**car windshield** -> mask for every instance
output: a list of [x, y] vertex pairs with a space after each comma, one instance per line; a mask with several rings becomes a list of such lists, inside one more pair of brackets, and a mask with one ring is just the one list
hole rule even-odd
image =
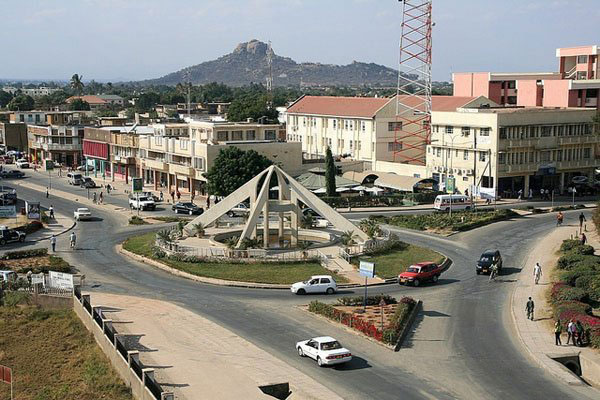
[[151, 200], [147, 197], [141, 197], [140, 196], [139, 201], [148, 201]]
[[415, 273], [419, 273], [420, 271], [420, 267], [419, 267], [412, 266], [407, 269], [407, 272]]
[[195, 207], [195, 204], [191, 203], [182, 203], [182, 206], [193, 208]]
[[321, 349], [326, 351], [340, 349], [342, 348], [341, 344], [337, 341], [333, 341], [331, 342], [322, 343], [321, 345]]
[[482, 254], [480, 261], [485, 262], [490, 262], [492, 260], [492, 256], [490, 255], [488, 255], [484, 254], [483, 256]]

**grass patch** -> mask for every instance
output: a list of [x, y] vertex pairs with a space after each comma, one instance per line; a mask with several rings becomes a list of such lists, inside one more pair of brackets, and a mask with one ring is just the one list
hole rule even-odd
[[174, 216], [159, 216], [155, 217], [149, 217], [153, 220], [156, 220], [168, 223], [184, 221], [184, 222], [188, 222], [192, 220], [191, 218], [187, 218]]
[[345, 278], [336, 274], [313, 261], [286, 263], [254, 262], [250, 263], [232, 262], [188, 262], [171, 260], [167, 258], [155, 258], [153, 250], [156, 232], [152, 232], [132, 237], [123, 242], [123, 249], [156, 260], [176, 269], [196, 275], [211, 278], [257, 283], [288, 284], [305, 280], [312, 275], [331, 274], [338, 283], [348, 282]]
[[[113, 399], [117, 400], [132, 399], [130, 391], [112, 369], [108, 361], [96, 344], [92, 336], [81, 323], [72, 310], [44, 310], [31, 306], [19, 307], [0, 307], [0, 359], [2, 364], [12, 367], [14, 372], [14, 386], [15, 398], [21, 400], [70, 399], [90, 400], [101, 399]], [[0, 399], [10, 399], [9, 385], [1, 384], [0, 389]]]
[[[393, 248], [380, 253], [374, 253], [366, 257], [360, 257], [375, 264], [375, 272], [377, 276], [384, 279], [397, 277], [400, 273], [405, 271], [410, 265], [421, 262], [433, 262], [440, 263], [444, 260], [444, 256], [439, 253], [429, 249], [401, 242], [397, 242]], [[354, 265], [359, 265], [359, 258], [351, 260]]]
[[131, 218], [130, 216], [129, 223], [131, 225], [145, 225], [149, 223], [142, 218], [138, 216], [132, 216]]

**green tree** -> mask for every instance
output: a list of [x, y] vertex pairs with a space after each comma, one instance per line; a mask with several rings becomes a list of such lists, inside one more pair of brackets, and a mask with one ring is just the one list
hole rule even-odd
[[155, 92], [148, 92], [140, 94], [136, 102], [135, 106], [137, 111], [141, 112], [145, 112], [153, 110], [156, 105], [160, 102], [160, 95]]
[[74, 74], [73, 74], [70, 81], [70, 86], [76, 93], [80, 95], [82, 92], [84, 87], [83, 80], [82, 82], [83, 77], [82, 75]]
[[9, 102], [7, 106], [9, 110], [14, 111], [29, 111], [34, 109], [35, 104], [34, 99], [30, 96], [21, 94], [16, 96]]
[[72, 100], [69, 105], [69, 110], [74, 111], [89, 111], [90, 107], [89, 103], [85, 101], [80, 98], [75, 98], [77, 99]]
[[6, 107], [7, 105], [8, 104], [9, 104], [13, 97], [12, 94], [3, 90], [0, 90], [0, 108]]
[[335, 177], [336, 175], [335, 170], [335, 166], [331, 150], [329, 145], [326, 150], [326, 170], [325, 174], [326, 182], [326, 193], [328, 197], [333, 197], [337, 195], [336, 190], [336, 186]]
[[231, 146], [221, 150], [215, 160], [213, 165], [204, 175], [207, 180], [207, 189], [210, 194], [221, 196], [226, 196], [233, 192], [272, 164], [272, 161], [253, 150], [244, 151], [234, 146]]
[[258, 93], [249, 93], [236, 97], [232, 102], [227, 113], [227, 117], [229, 121], [244, 121], [249, 118], [253, 118], [255, 120], [264, 117], [271, 120], [275, 120], [278, 116], [278, 112], [273, 109], [268, 109], [267, 104], [267, 98], [266, 94]]

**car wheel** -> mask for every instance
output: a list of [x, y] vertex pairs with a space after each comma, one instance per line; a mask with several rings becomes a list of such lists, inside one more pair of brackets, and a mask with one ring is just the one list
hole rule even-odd
[[189, 214], [190, 216], [194, 213], [193, 212], [192, 210], [189, 210]]
[[417, 287], [420, 285], [420, 281], [419, 279], [415, 279], [413, 283], [414, 286]]
[[227, 213], [228, 217], [232, 218], [234, 215], [235, 214], [231, 211], [230, 211], [228, 212]]
[[24, 236], [20, 236], [22, 237], [19, 237], [19, 242], [24, 242], [25, 241], [25, 237]]
[[479, 275], [481, 274], [481, 271], [477, 270], [476, 269], [476, 274]]
[[301, 347], [298, 347], [298, 355], [301, 357], [305, 357], [305, 355]]
[[324, 364], [321, 358], [319, 356], [317, 359], [317, 363], [319, 367], [323, 367], [324, 365]]
[[5, 245], [6, 244], [6, 240], [4, 239], [0, 239], [0, 245]]
[[298, 289], [297, 292], [298, 295], [302, 295], [306, 294], [306, 291], [303, 289]]
[[435, 284], [438, 280], [439, 278], [439, 275], [434, 275], [432, 279], [432, 280]]
[[326, 294], [330, 295], [334, 293], [334, 289], [330, 287], [330, 289], [329, 287], [326, 291]]

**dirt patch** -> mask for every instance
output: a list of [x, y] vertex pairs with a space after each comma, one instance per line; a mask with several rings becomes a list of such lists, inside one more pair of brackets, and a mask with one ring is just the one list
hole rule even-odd
[[[379, 306], [367, 306], [365, 313], [362, 313], [363, 307], [361, 306], [342, 306], [334, 305], [335, 309], [343, 312], [352, 314], [354, 318], [357, 318], [370, 323], [380, 328], [381, 324], [381, 314], [382, 308]], [[390, 325], [392, 316], [393, 316], [399, 304], [391, 304], [383, 307], [383, 321], [384, 329], [387, 329]]]
[[11, 270], [20, 273], [25, 273], [31, 269], [33, 273], [48, 272], [49, 269], [58, 272], [69, 272], [71, 268], [68, 263], [61, 258], [56, 256], [48, 255], [46, 256], [37, 256], [19, 259], [1, 260], [0, 263], [0, 269], [5, 270]]

